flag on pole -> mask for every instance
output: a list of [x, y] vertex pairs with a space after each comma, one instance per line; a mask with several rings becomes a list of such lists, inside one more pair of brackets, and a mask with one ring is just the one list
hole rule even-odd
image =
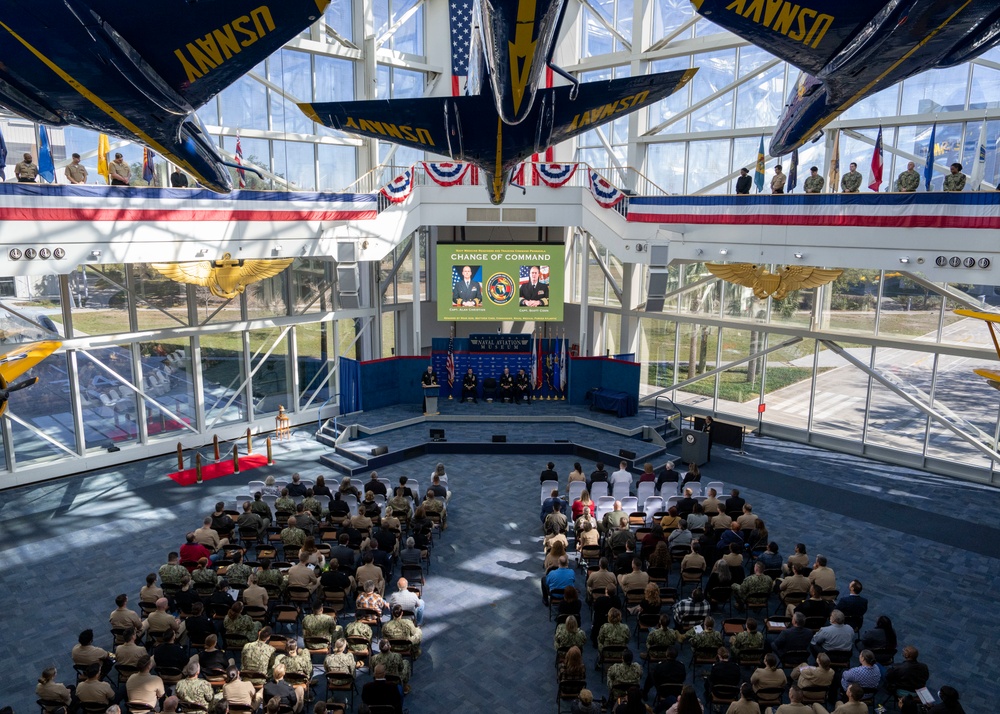
[[986, 155], [986, 132], [987, 124], [984, 118], [981, 127], [976, 149], [976, 161], [971, 173], [970, 180], [970, 190], [975, 191], [979, 191], [985, 175]]
[[110, 179], [108, 163], [108, 158], [110, 151], [109, 140], [107, 134], [100, 134], [99, 137], [97, 173], [105, 178], [106, 183], [110, 184]]
[[535, 391], [540, 390], [543, 384], [544, 366], [544, 361], [542, 353], [542, 339], [540, 338], [536, 340], [536, 354], [534, 362], [534, 373], [532, 378]]
[[7, 147], [1, 131], [0, 134], [0, 180], [6, 180], [5, 171], [6, 164], [8, 153]]
[[[238, 166], [243, 166], [243, 156], [239, 134], [236, 135], [235, 162]], [[245, 180], [246, 174], [244, 170], [241, 168], [237, 170], [239, 188], [241, 189], [246, 188], [246, 184]]]
[[829, 167], [828, 180], [828, 192], [835, 193], [839, 191], [840, 185], [840, 159], [839, 155], [840, 147], [840, 130], [835, 130], [834, 137]]
[[754, 183], [759, 194], [763, 190], [765, 175], [765, 157], [763, 140], [763, 136], [761, 136], [758, 153], [754, 177]]
[[791, 159], [791, 163], [787, 179], [786, 189], [787, 193], [791, 193], [797, 185], [797, 172], [799, 161], [798, 149], [792, 151]]
[[883, 157], [882, 128], [880, 127], [878, 132], [871, 162], [871, 166], [868, 185], [871, 190], [878, 192], [883, 179]]
[[143, 152], [143, 158], [142, 177], [147, 183], [151, 185], [154, 177], [154, 165], [153, 160], [156, 154], [151, 150], [144, 147]]
[[927, 157], [924, 170], [925, 188], [927, 191], [931, 191], [931, 185], [933, 177], [935, 153], [936, 121], [932, 126], [928, 147]]
[[454, 332], [450, 336], [448, 347], [446, 364], [447, 376], [449, 388], [453, 388], [455, 379], [455, 369], [454, 346]]
[[449, 6], [449, 18], [452, 72], [452, 96], [458, 96], [463, 94], [465, 81], [469, 70], [469, 57], [471, 42], [473, 2], [452, 1]]
[[561, 393], [565, 397], [568, 380], [567, 344], [567, 340], [564, 333], [564, 336], [561, 341], [559, 362], [560, 368], [559, 380]]
[[47, 183], [55, 183], [55, 168], [50, 146], [47, 129], [40, 125], [39, 128], [39, 143], [40, 143], [38, 164], [39, 174]]

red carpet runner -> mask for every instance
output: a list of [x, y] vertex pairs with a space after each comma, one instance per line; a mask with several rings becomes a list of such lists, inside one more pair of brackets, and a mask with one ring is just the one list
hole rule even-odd
[[[214, 464], [207, 464], [202, 466], [202, 477], [204, 481], [226, 476], [233, 474], [233, 463], [231, 457]], [[267, 465], [267, 455], [254, 455], [240, 457], [239, 461], [241, 472]], [[170, 473], [169, 477], [179, 485], [186, 486], [196, 483], [196, 470], [192, 468], [178, 472]]]

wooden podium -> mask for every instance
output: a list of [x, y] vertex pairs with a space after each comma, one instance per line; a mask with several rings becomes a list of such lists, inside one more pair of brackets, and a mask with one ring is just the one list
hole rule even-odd
[[424, 395], [424, 415], [438, 415], [438, 397], [440, 390], [440, 385], [425, 385], [422, 387]]

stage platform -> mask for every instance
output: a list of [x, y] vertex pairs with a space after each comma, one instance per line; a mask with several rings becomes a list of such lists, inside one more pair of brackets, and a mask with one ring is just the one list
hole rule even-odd
[[[457, 400], [439, 400], [439, 415], [423, 416], [419, 404], [399, 405], [347, 415], [325, 421], [317, 435], [318, 440], [333, 449], [320, 462], [342, 475], [366, 475], [369, 471], [425, 454], [504, 454], [563, 454], [577, 457], [582, 461], [601, 461], [616, 468], [623, 450], [636, 455], [624, 459], [639, 470], [647, 460], [659, 467], [668, 460], [678, 460], [678, 441], [667, 427], [662, 414], [656, 418], [652, 409], [642, 409], [634, 416], [620, 418], [616, 415], [558, 401], [537, 400], [526, 406], [496, 402], [462, 403]], [[431, 441], [430, 429], [444, 429], [445, 441]], [[387, 451], [376, 456], [372, 451], [386, 446]], [[505, 436], [506, 442], [494, 442], [494, 436]]]

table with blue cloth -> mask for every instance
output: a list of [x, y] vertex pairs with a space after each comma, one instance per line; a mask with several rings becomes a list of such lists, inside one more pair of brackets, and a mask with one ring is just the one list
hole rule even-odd
[[616, 413], [619, 418], [637, 414], [637, 399], [630, 393], [601, 388], [595, 388], [588, 392], [586, 398], [591, 405], [591, 410], [602, 410]]

